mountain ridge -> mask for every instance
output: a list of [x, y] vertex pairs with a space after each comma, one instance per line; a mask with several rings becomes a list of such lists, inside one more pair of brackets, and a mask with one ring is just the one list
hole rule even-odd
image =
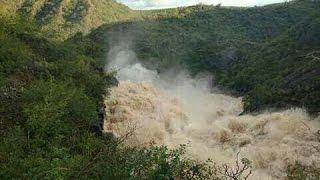
[[16, 0], [11, 2], [10, 0], [5, 0], [1, 2], [3, 6], [7, 6], [12, 11], [18, 14], [35, 21], [42, 29], [47, 34], [51, 34], [50, 37], [56, 38], [65, 39], [73, 35], [77, 32], [87, 33], [105, 23], [111, 23], [131, 20], [139, 16], [136, 12], [124, 5], [112, 0]]
[[291, 74], [303, 74], [306, 70], [320, 72], [316, 67], [320, 66], [317, 61], [303, 57], [310, 53], [316, 52], [319, 47], [320, 36], [316, 29], [319, 28], [320, 5], [319, 1], [302, 0], [260, 7], [244, 8], [228, 8], [202, 5], [180, 8], [150, 11], [146, 11], [142, 20], [129, 23], [118, 23], [114, 26], [108, 24], [95, 30], [88, 36], [90, 40], [101, 39], [96, 43], [107, 41], [106, 48], [111, 42], [116, 43], [116, 37], [120, 37], [127, 33], [133, 37], [132, 47], [139, 57], [147, 66], [152, 64], [153, 68], [161, 71], [174, 66], [184, 66], [194, 75], [200, 72], [207, 71], [215, 76], [216, 83], [219, 87], [233, 90], [239, 95], [245, 96], [245, 107], [246, 112], [258, 111], [274, 107], [279, 108], [286, 108], [294, 106], [304, 107], [315, 113], [320, 111], [317, 103], [320, 99], [320, 95], [318, 90], [320, 80], [318, 75], [307, 77], [309, 84], [296, 81], [291, 84], [291, 90], [285, 87], [286, 82], [289, 77], [297, 77]]

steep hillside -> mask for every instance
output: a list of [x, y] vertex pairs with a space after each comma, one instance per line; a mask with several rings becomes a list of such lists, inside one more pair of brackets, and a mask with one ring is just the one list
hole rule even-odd
[[313, 114], [320, 111], [318, 103], [320, 99], [319, 85], [320, 77], [318, 55], [320, 44], [319, 26], [320, 8], [320, 1], [301, 0], [288, 3], [276, 4], [262, 7], [246, 8], [228, 8], [216, 6], [197, 6], [173, 9], [152, 11], [144, 11], [144, 21], [129, 23], [119, 23], [114, 26], [106, 25], [93, 32], [90, 37], [96, 42], [101, 42], [102, 36], [110, 42], [110, 37], [123, 37], [123, 34], [129, 34], [132, 40], [132, 47], [141, 59], [148, 65], [152, 64], [152, 67], [161, 71], [176, 65], [186, 67], [193, 74], [206, 71], [214, 74], [216, 84], [222, 87], [233, 90], [238, 94], [245, 96], [245, 111], [256, 111], [270, 107], [280, 108], [294, 106], [307, 107]]
[[15, 1], [7, 0], [2, 0], [0, 6], [6, 6], [12, 11], [34, 20], [41, 26], [43, 31], [53, 37], [66, 38], [78, 31], [86, 33], [90, 31], [91, 29], [96, 28], [105, 23], [111, 23], [131, 20], [138, 16], [138, 13], [131, 10], [127, 7], [112, 0], [13, 0]]
[[0, 151], [0, 179], [128, 179], [133, 177], [137, 179], [157, 179], [165, 177], [178, 177], [182, 179], [189, 179], [190, 175], [205, 178], [208, 170], [207, 166], [186, 158], [182, 156], [185, 152], [183, 147], [177, 150], [169, 150], [165, 147], [136, 148], [132, 147], [124, 147], [121, 139], [115, 139], [109, 134], [102, 134], [99, 124], [101, 120], [101, 102], [106, 91], [114, 82], [111, 74], [103, 73], [104, 64], [99, 63], [98, 58], [100, 54], [95, 48], [91, 47], [90, 51], [84, 51], [81, 47], [87, 45], [70, 42], [64, 42], [48, 39], [38, 26], [33, 22], [23, 18], [11, 16], [7, 17], [1, 13], [0, 20]]

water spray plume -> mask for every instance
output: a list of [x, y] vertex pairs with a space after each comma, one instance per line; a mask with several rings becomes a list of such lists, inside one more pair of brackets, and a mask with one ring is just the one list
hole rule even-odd
[[286, 175], [286, 168], [298, 161], [303, 164], [315, 166], [320, 168], [320, 144], [315, 133], [320, 127], [317, 121], [312, 121], [308, 114], [302, 109], [291, 109], [281, 112], [267, 112], [257, 115], [249, 115], [237, 116], [243, 111], [241, 98], [232, 97], [212, 90], [211, 85], [212, 79], [208, 77], [192, 78], [182, 71], [171, 73], [163, 73], [159, 74], [143, 67], [137, 59], [133, 51], [117, 47], [110, 51], [107, 70], [118, 69], [119, 86], [111, 89], [111, 94], [105, 101], [107, 108], [107, 113], [104, 130], [112, 133], [119, 137], [124, 136], [129, 130], [134, 130], [134, 134], [125, 140], [126, 145], [135, 146], [164, 145], [174, 149], [181, 144], [186, 144], [188, 153], [191, 157], [201, 160], [211, 159], [217, 163], [233, 163], [235, 155], [240, 151], [240, 157], [245, 157], [252, 161], [253, 165], [252, 179], [283, 179]]

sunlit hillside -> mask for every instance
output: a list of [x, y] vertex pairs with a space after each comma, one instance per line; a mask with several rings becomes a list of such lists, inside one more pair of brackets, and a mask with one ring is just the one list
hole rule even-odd
[[42, 30], [50, 35], [50, 37], [58, 38], [66, 38], [78, 32], [82, 32], [87, 33], [91, 30], [98, 27], [103, 24], [108, 23], [108, 24], [118, 22], [128, 21], [138, 17], [138, 13], [131, 10], [126, 6], [118, 3], [112, 0], [13, 0], [15, 1], [8, 0], [4, 0], [0, 3], [4, 6], [7, 6], [11, 13], [14, 12], [32, 20], [42, 27]]

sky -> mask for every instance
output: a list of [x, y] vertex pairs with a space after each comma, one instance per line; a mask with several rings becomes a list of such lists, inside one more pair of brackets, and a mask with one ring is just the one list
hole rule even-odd
[[127, 5], [128, 6], [133, 9], [153, 9], [170, 8], [175, 7], [188, 6], [197, 4], [201, 3], [206, 4], [221, 4], [224, 6], [259, 6], [274, 3], [283, 2], [288, 0], [119, 0], [117, 1]]

